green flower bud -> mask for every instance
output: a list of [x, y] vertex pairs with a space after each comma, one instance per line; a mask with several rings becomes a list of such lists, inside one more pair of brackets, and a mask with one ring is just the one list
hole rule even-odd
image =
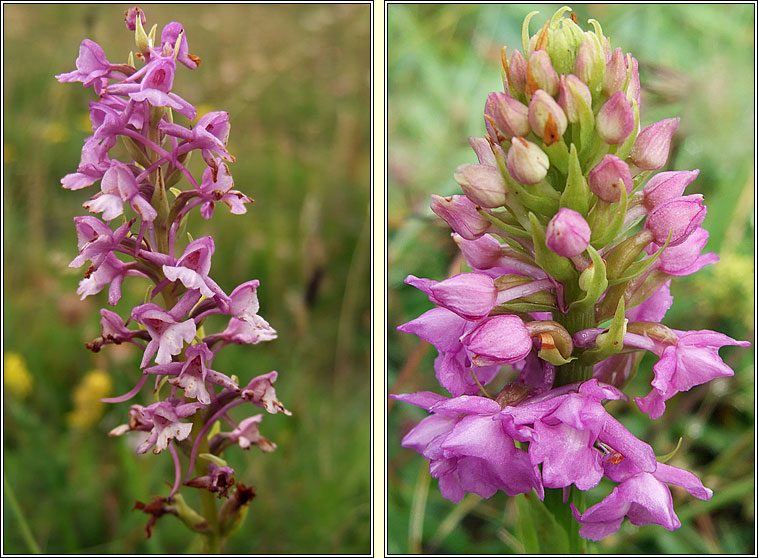
[[577, 50], [584, 40], [584, 33], [575, 20], [575, 16], [571, 12], [571, 18], [565, 18], [564, 14], [572, 10], [568, 7], [562, 7], [551, 18], [548, 28], [548, 35], [547, 50], [550, 56], [553, 66], [559, 74], [569, 74], [573, 71]]
[[235, 492], [221, 507], [218, 518], [219, 522], [219, 530], [223, 535], [227, 536], [235, 532], [242, 523], [247, 513], [250, 501], [255, 497], [255, 491], [253, 487], [248, 487], [241, 483], [237, 483]]
[[606, 65], [604, 49], [598, 36], [592, 32], [585, 32], [585, 40], [581, 45], [578, 50], [574, 68], [574, 74], [578, 76], [583, 82], [587, 84], [594, 99], [598, 96], [602, 88]]

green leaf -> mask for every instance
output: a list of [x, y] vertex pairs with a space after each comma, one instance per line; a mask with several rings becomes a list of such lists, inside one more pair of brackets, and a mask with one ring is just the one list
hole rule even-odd
[[512, 225], [506, 223], [496, 215], [494, 215], [487, 211], [481, 208], [477, 211], [497, 227], [510, 235], [522, 238], [531, 238], [529, 234], [520, 227]]
[[579, 111], [580, 145], [580, 149], [591, 145], [595, 128], [595, 118], [591, 107], [587, 104], [582, 96], [576, 88], [571, 82], [567, 81], [568, 86], [571, 90], [577, 102]]
[[547, 349], [543, 348], [538, 351], [538, 357], [546, 361], [555, 366], [561, 366], [567, 364], [572, 361], [577, 359], [574, 357], [570, 357], [566, 359], [562, 356], [557, 348]]
[[[518, 200], [519, 204], [525, 208], [535, 212], [541, 215], [551, 216], [558, 211], [559, 204], [557, 195], [548, 197], [543, 187], [542, 192], [532, 193], [510, 176], [506, 169], [504, 173], [502, 173], [506, 183], [507, 197], [507, 204], [511, 205], [511, 200]], [[553, 194], [558, 194], [552, 189]]]
[[556, 518], [539, 498], [533, 492], [517, 496], [517, 501], [519, 513], [519, 528], [525, 548], [526, 554], [562, 554], [569, 553], [569, 539], [565, 529], [559, 523]]
[[567, 175], [569, 159], [569, 150], [562, 137], [560, 140], [548, 146], [542, 144], [541, 148], [548, 156], [552, 165], [556, 167], [562, 174]]
[[635, 262], [628, 266], [622, 276], [609, 281], [610, 286], [620, 283], [631, 280], [643, 274], [658, 258], [668, 246], [671, 238], [671, 232], [666, 242], [658, 251], [657, 251], [651, 256], [640, 261]]
[[536, 521], [532, 516], [532, 511], [529, 503], [529, 499], [535, 499], [535, 495], [531, 493], [527, 494], [521, 494], [516, 496], [516, 500], [518, 511], [518, 527], [521, 541], [524, 546], [525, 554], [540, 554], [540, 547], [535, 525]]
[[678, 451], [681, 445], [683, 439], [684, 438], [680, 437], [676, 446], [672, 451], [664, 455], [657, 457], [657, 461], [660, 463], [665, 463], [671, 459]]
[[587, 182], [583, 174], [579, 160], [576, 146], [572, 143], [570, 147], [570, 152], [568, 164], [568, 174], [565, 188], [560, 200], [560, 207], [565, 207], [579, 212], [582, 216], [586, 217], [589, 209], [589, 203], [591, 195]]
[[606, 268], [605, 263], [597, 251], [589, 244], [587, 250], [589, 253], [592, 261], [592, 265], [581, 273], [579, 280], [579, 285], [581, 289], [587, 293], [585, 297], [570, 304], [569, 311], [576, 311], [592, 307], [602, 295], [605, 291], [609, 283], [606, 276]]
[[623, 349], [623, 339], [626, 333], [628, 320], [625, 317], [625, 303], [623, 295], [619, 300], [614, 317], [607, 332], [600, 334], [597, 338], [595, 344], [595, 348], [585, 351], [580, 358], [581, 365], [588, 365], [597, 363], [612, 355], [620, 353]]
[[210, 461], [221, 467], [227, 466], [229, 464], [225, 460], [215, 455], [208, 453], [198, 453], [198, 457], [208, 461]]
[[[615, 209], [609, 222], [603, 226], [599, 226], [596, 222], [591, 224], [592, 230], [592, 236], [591, 241], [592, 245], [599, 248], [610, 244], [619, 234], [623, 227], [627, 209], [628, 199], [626, 188], [621, 188], [621, 199]], [[599, 205], [601, 200], [597, 200]]]

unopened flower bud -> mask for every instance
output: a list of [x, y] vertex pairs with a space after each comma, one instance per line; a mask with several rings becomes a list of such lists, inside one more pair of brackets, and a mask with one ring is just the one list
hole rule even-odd
[[518, 93], [520, 95], [524, 95], [526, 86], [527, 76], [527, 63], [524, 57], [520, 51], [515, 50], [511, 58], [508, 74], [508, 79], [509, 87], [512, 88], [514, 93]]
[[475, 366], [502, 365], [517, 362], [523, 359], [531, 352], [532, 342], [529, 332], [520, 317], [513, 315], [502, 315], [485, 319], [461, 337], [461, 342], [469, 353], [471, 362]]
[[599, 136], [605, 143], [613, 145], [620, 144], [627, 138], [634, 128], [635, 122], [633, 111], [624, 93], [618, 90], [605, 102], [598, 113], [596, 120], [596, 129]]
[[591, 233], [590, 227], [580, 213], [568, 208], [561, 208], [549, 222], [546, 231], [546, 245], [555, 253], [564, 257], [573, 257], [582, 253], [589, 244]]
[[652, 209], [665, 202], [681, 196], [688, 185], [696, 179], [699, 173], [699, 168], [692, 171], [674, 171], [662, 172], [656, 175], [647, 182], [643, 189], [644, 203], [648, 209]]
[[666, 243], [669, 233], [671, 233], [671, 240], [668, 246], [675, 246], [685, 241], [689, 235], [701, 225], [706, 215], [707, 210], [703, 203], [703, 196], [699, 194], [693, 194], [667, 201], [656, 207], [649, 215], [645, 224], [645, 228], [653, 233], [655, 243], [660, 246]]
[[497, 168], [487, 165], [476, 165], [466, 164], [458, 167], [454, 176], [464, 193], [474, 204], [487, 208], [499, 207], [505, 204], [506, 198], [505, 183]]
[[468, 142], [476, 154], [480, 164], [493, 166], [493, 167], [497, 166], [496, 160], [492, 151], [491, 145], [487, 139], [482, 137], [469, 137]]
[[490, 221], [478, 212], [475, 204], [470, 201], [465, 195], [458, 195], [443, 197], [436, 195], [432, 195], [431, 210], [445, 221], [457, 233], [467, 240], [474, 240], [482, 236], [490, 229], [491, 225]]
[[569, 122], [574, 123], [579, 122], [582, 109], [582, 103], [587, 106], [585, 110], [591, 110], [592, 104], [592, 96], [590, 91], [586, 84], [573, 74], [560, 76], [558, 103], [561, 106], [567, 117]]
[[425, 292], [433, 303], [449, 310], [468, 320], [478, 320], [486, 317], [496, 304], [497, 292], [494, 281], [490, 276], [483, 273], [462, 273], [439, 282], [410, 275], [405, 279], [405, 283], [413, 286]]
[[523, 184], [535, 184], [540, 182], [546, 176], [550, 163], [548, 156], [535, 144], [521, 137], [514, 137], [512, 144], [507, 154], [507, 170], [514, 179]]
[[231, 497], [224, 502], [219, 511], [218, 521], [219, 531], [226, 535], [233, 533], [237, 530], [244, 520], [248, 510], [250, 501], [254, 498], [256, 494], [253, 487], [248, 487], [241, 483], [237, 483], [236, 488]]
[[605, 54], [595, 34], [588, 31], [585, 35], [585, 40], [581, 45], [578, 50], [574, 68], [574, 74], [587, 84], [594, 97], [602, 85], [604, 77], [606, 61], [605, 60]]
[[631, 161], [639, 168], [645, 170], [657, 170], [664, 166], [668, 157], [671, 141], [674, 133], [679, 123], [680, 119], [678, 117], [660, 121], [645, 128], [637, 137], [631, 150], [630, 157]]
[[135, 31], [136, 27], [136, 20], [138, 16], [143, 26], [146, 22], [146, 18], [144, 12], [138, 7], [131, 7], [124, 12], [125, 22], [126, 27], [131, 31]]
[[609, 97], [618, 91], [623, 87], [626, 80], [627, 71], [626, 58], [621, 48], [616, 48], [610, 59], [606, 64], [606, 68], [603, 81], [602, 92]]
[[568, 74], [573, 71], [577, 50], [584, 40], [584, 33], [579, 25], [567, 17], [563, 17], [565, 13], [572, 11], [567, 6], [557, 11], [551, 19], [547, 32], [547, 49], [555, 69], [560, 74]]
[[620, 201], [621, 197], [621, 188], [625, 187], [628, 194], [633, 188], [633, 180], [629, 166], [615, 155], [608, 154], [591, 170], [588, 176], [588, 183], [591, 191], [600, 199], [609, 203], [615, 203]]
[[461, 235], [453, 233], [453, 238], [470, 267], [475, 270], [485, 270], [493, 268], [499, 264], [503, 253], [500, 243], [492, 235], [485, 235], [476, 240], [466, 240]]
[[541, 138], [546, 145], [550, 145], [560, 140], [567, 127], [568, 123], [566, 115], [558, 103], [545, 91], [540, 89], [535, 92], [530, 102], [528, 112], [528, 121], [531, 128], [534, 133]]
[[626, 96], [629, 101], [636, 100], [638, 108], [641, 106], [641, 88], [639, 75], [638, 62], [635, 57], [628, 56], [629, 78], [629, 82], [626, 88]]
[[551, 96], [557, 94], [559, 81], [557, 73], [553, 67], [548, 53], [544, 50], [536, 50], [531, 55], [527, 66], [526, 95], [532, 95], [539, 89], [546, 91]]
[[[492, 140], [498, 141], [498, 135], [508, 139], [514, 136], [526, 136], [529, 132], [528, 110], [526, 106], [517, 100], [510, 96], [500, 92], [494, 92], [489, 95], [485, 107], [485, 124]], [[491, 129], [493, 121], [496, 128], [496, 130]]]

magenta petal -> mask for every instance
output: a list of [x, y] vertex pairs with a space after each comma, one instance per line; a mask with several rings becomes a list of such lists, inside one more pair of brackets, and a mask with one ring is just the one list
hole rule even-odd
[[673, 303], [673, 297], [670, 293], [670, 288], [671, 280], [667, 281], [648, 298], [639, 305], [629, 309], [626, 313], [626, 317], [630, 322], [635, 321], [639, 321], [660, 322], [664, 317], [666, 313]]
[[532, 349], [531, 337], [522, 320], [516, 316], [510, 315], [503, 315], [485, 319], [463, 336], [461, 341], [471, 355], [471, 361], [476, 366], [482, 366], [496, 364], [510, 364], [524, 359]]
[[441, 352], [436, 358], [434, 362], [435, 375], [441, 386], [447, 390], [455, 397], [465, 394], [475, 394], [479, 392], [479, 388], [473, 380], [471, 376], [465, 352], [461, 351], [453, 352]]
[[551, 426], [539, 421], [535, 423], [536, 441], [530, 444], [529, 453], [534, 464], [542, 463], [542, 479], [545, 487], [558, 488], [569, 486], [573, 483], [581, 490], [588, 490], [598, 484], [603, 476], [603, 471], [600, 452], [593, 447], [594, 437], [589, 430], [578, 430], [565, 424]]
[[435, 308], [426, 312], [417, 318], [398, 327], [398, 332], [411, 333], [432, 344], [440, 351], [453, 351], [460, 348], [460, 338], [468, 321], [443, 308]]
[[667, 486], [656, 479], [652, 473], [640, 473], [623, 482], [617, 487], [619, 496], [631, 503], [630, 507], [627, 513], [631, 523], [635, 525], [655, 524], [660, 525], [669, 530], [674, 530], [682, 526], [673, 509], [673, 503], [670, 491]]
[[147, 200], [140, 195], [135, 195], [132, 199], [130, 203], [135, 212], [146, 222], [153, 222], [157, 217], [157, 212]]
[[656, 470], [652, 475], [659, 481], [670, 484], [675, 484], [684, 488], [693, 496], [702, 500], [710, 500], [713, 494], [713, 491], [705, 487], [699, 479], [692, 473], [688, 471], [662, 463], [659, 463]]
[[[442, 451], [438, 448], [441, 442], [453, 428], [457, 422], [457, 418], [440, 415], [432, 415], [425, 418], [405, 435], [401, 442], [402, 447], [413, 449], [421, 454], [428, 459], [437, 459], [442, 457]], [[433, 442], [437, 440], [436, 444]]]
[[457, 471], [454, 470], [448, 473], [435, 475], [432, 469], [432, 464], [430, 464], [430, 471], [434, 478], [439, 478], [439, 486], [442, 496], [455, 503], [460, 503], [464, 497], [465, 493], [461, 486]]
[[605, 499], [586, 510], [583, 514], [579, 514], [573, 504], [571, 504], [575, 517], [578, 522], [583, 524], [579, 532], [582, 537], [588, 539], [598, 541], [611, 534], [615, 533], [619, 528], [630, 506], [630, 504], [618, 495], [618, 486]]
[[679, 117], [660, 121], [649, 126], [640, 132], [635, 141], [630, 154], [631, 159], [637, 167], [646, 170], [656, 170], [664, 166], [668, 157], [671, 141], [680, 121]]
[[[495, 305], [497, 292], [492, 278], [487, 275], [479, 273], [462, 273], [440, 282], [431, 281], [410, 277], [405, 281], [428, 293], [431, 301], [452, 311], [468, 320], [476, 320], [486, 317]], [[415, 279], [412, 283], [411, 278]]]
[[665, 410], [665, 403], [659, 392], [652, 390], [648, 395], [643, 398], [637, 397], [634, 400], [640, 410], [649, 415], [651, 419], [655, 419], [660, 418]]
[[445, 412], [453, 414], [463, 413], [472, 414], [491, 414], [498, 413], [501, 409], [500, 405], [493, 400], [485, 397], [475, 396], [464, 395], [451, 399], [445, 398], [431, 406], [430, 410], [436, 413]]
[[654, 236], [654, 242], [660, 246], [664, 245], [670, 233], [671, 235], [670, 246], [675, 246], [685, 241], [702, 223], [706, 215], [707, 210], [703, 203], [703, 196], [699, 194], [693, 194], [664, 202], [651, 211], [645, 223], [645, 228], [651, 231]]
[[608, 445], [620, 453], [639, 467], [642, 471], [649, 472], [655, 471], [657, 465], [657, 461], [653, 450], [650, 445], [638, 439], [619, 422], [611, 416], [608, 415], [603, 425], [603, 429], [599, 437], [600, 441]]
[[480, 237], [493, 227], [490, 221], [479, 213], [476, 205], [463, 195], [456, 195], [445, 197], [432, 195], [432, 200], [431, 207], [432, 211], [444, 220], [453, 230], [464, 238], [469, 240], [473, 240]]
[[447, 401], [447, 398], [441, 395], [431, 392], [423, 391], [409, 394], [391, 394], [390, 397], [396, 400], [406, 402], [425, 409], [428, 411], [433, 406], [443, 401]]
[[645, 205], [651, 209], [667, 201], [681, 196], [688, 185], [696, 179], [699, 174], [699, 168], [692, 171], [670, 171], [658, 173], [649, 180], [645, 185], [643, 190]]

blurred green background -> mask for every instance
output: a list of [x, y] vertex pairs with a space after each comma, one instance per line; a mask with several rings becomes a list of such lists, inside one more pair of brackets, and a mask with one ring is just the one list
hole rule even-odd
[[[145, 5], [148, 27], [179, 20], [185, 27], [191, 52], [203, 60], [194, 72], [179, 65], [173, 90], [198, 107], [200, 113], [226, 109], [232, 123], [229, 150], [238, 160], [230, 167], [236, 187], [256, 199], [244, 216], [233, 216], [223, 203], [207, 223], [195, 214], [187, 227], [195, 238], [213, 233], [216, 245], [212, 275], [227, 293], [244, 280], [259, 278], [260, 313], [278, 331], [279, 339], [258, 346], [227, 346], [214, 361], [214, 368], [247, 382], [253, 376], [278, 369], [277, 394], [294, 416], [266, 415], [260, 432], [280, 446], [271, 454], [233, 449], [225, 453], [240, 481], [258, 490], [242, 529], [225, 545], [227, 553], [369, 553], [370, 538], [370, 154], [370, 5]], [[154, 494], [168, 495], [174, 468], [169, 454], [137, 456], [129, 437], [110, 439], [106, 432], [126, 420], [129, 402], [98, 409], [89, 390], [74, 400], [74, 389], [90, 369], [102, 369], [108, 376], [96, 376], [113, 396], [126, 392], [139, 376], [136, 348], [112, 345], [93, 355], [83, 345], [100, 334], [98, 309], [108, 305], [105, 291], [80, 302], [74, 292], [85, 269], [68, 269], [67, 264], [77, 254], [73, 216], [85, 213], [81, 206], [98, 188], [74, 192], [62, 190], [59, 179], [77, 168], [83, 139], [91, 134], [87, 105], [96, 95], [79, 84], [58, 84], [53, 75], [74, 69], [80, 41], [86, 37], [99, 42], [111, 62], [124, 62], [135, 41], [122, 22], [125, 5], [4, 5], [4, 166], [3, 170], [4, 292], [4, 475], [34, 540], [45, 553], [180, 553], [200, 551], [199, 541], [172, 516], [161, 517], [150, 540], [145, 540], [146, 515], [131, 509], [136, 499], [147, 503]], [[4, 490], [4, 554], [29, 552], [9, 492]], [[123, 316], [145, 295], [146, 280], [126, 279], [123, 299], [114, 309]], [[242, 406], [234, 416], [238, 420], [261, 410]], [[190, 167], [198, 178], [203, 167], [198, 155]], [[208, 332], [225, 327], [225, 321], [206, 324]], [[147, 403], [148, 391], [131, 402]]]
[[[700, 168], [700, 175], [686, 193], [703, 193], [709, 211], [704, 226], [712, 233], [706, 250], [720, 253], [721, 262], [671, 284], [675, 302], [664, 323], [679, 330], [712, 329], [742, 340], [754, 341], [754, 100], [754, 5], [643, 5], [595, 4], [573, 6], [579, 22], [586, 30], [588, 18], [598, 19], [613, 48], [619, 46], [639, 59], [642, 84], [642, 126], [673, 116], [682, 116], [666, 170]], [[440, 280], [461, 269], [448, 226], [428, 209], [431, 194], [448, 195], [461, 192], [452, 175], [457, 165], [477, 162], [466, 137], [484, 135], [483, 110], [487, 94], [502, 89], [500, 48], [521, 49], [521, 22], [530, 11], [540, 10], [531, 23], [532, 34], [562, 5], [450, 5], [389, 5], [388, 10], [388, 279], [388, 382], [390, 394], [428, 390], [448, 394], [435, 381], [432, 364], [437, 351], [414, 336], [396, 332], [394, 328], [433, 307], [424, 294], [402, 282], [408, 274]], [[626, 520], [619, 532], [590, 547], [591, 552], [614, 554], [753, 553], [754, 542], [754, 349], [723, 348], [720, 354], [737, 374], [696, 388], [667, 402], [667, 413], [652, 422], [632, 404], [614, 403], [613, 414], [661, 455], [673, 450], [682, 436], [681, 449], [669, 464], [693, 470], [715, 494], [711, 502], [700, 502], [674, 486], [672, 493], [683, 527], [674, 533], [657, 526], [633, 527]], [[393, 553], [516, 553], [524, 551], [517, 538], [515, 501], [501, 492], [487, 501], [470, 494], [457, 506], [439, 496], [437, 481], [429, 479], [427, 462], [414, 451], [400, 448], [400, 438], [427, 413], [415, 407], [390, 400], [388, 410], [388, 552]], [[635, 396], [647, 394], [655, 358], [647, 355], [628, 393]], [[590, 504], [605, 496], [612, 487], [604, 484], [588, 496]]]

